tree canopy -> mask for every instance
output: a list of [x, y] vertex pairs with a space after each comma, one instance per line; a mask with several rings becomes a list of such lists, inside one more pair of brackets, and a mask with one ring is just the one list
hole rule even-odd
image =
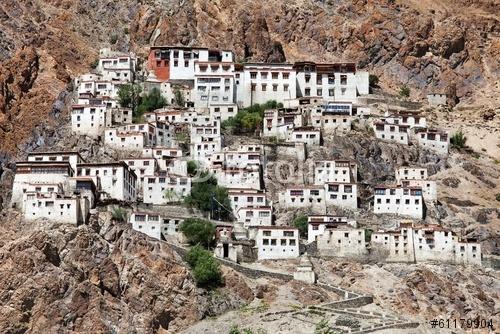
[[202, 219], [194, 218], [187, 218], [180, 226], [180, 230], [188, 240], [189, 244], [194, 245], [201, 245], [206, 248], [211, 247], [213, 243], [216, 229], [214, 224], [208, 221]]

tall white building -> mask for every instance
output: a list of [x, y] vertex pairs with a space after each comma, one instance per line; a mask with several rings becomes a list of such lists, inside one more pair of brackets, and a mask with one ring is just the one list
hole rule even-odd
[[375, 186], [374, 205], [374, 213], [378, 214], [387, 213], [402, 215], [411, 217], [417, 219], [422, 219], [424, 216], [424, 210], [425, 206], [423, 200], [423, 196], [422, 189], [417, 187], [413, 188], [409, 187], [393, 186]]
[[273, 259], [282, 259], [297, 258], [299, 255], [299, 232], [297, 228], [285, 226], [259, 226], [257, 229], [257, 233], [255, 239], [256, 245], [258, 252], [258, 260]]

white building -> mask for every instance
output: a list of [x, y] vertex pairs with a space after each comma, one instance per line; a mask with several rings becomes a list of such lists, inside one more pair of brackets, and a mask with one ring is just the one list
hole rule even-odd
[[77, 196], [66, 196], [53, 192], [48, 193], [32, 192], [26, 192], [23, 196], [24, 208], [23, 213], [26, 220], [30, 221], [43, 218], [56, 222], [72, 224], [79, 224], [86, 223], [88, 216], [90, 207], [88, 199]]
[[445, 105], [447, 104], [447, 95], [443, 93], [429, 93], [431, 94], [427, 94], [427, 100], [430, 106], [434, 106]]
[[232, 118], [236, 116], [238, 112], [238, 106], [233, 104], [220, 104], [210, 103], [209, 108], [209, 113], [210, 117], [216, 120], [220, 120], [221, 122]]
[[314, 242], [316, 239], [316, 237], [324, 233], [327, 228], [338, 228], [349, 227], [356, 228], [357, 224], [355, 220], [350, 220], [346, 217], [339, 216], [323, 215], [308, 215], [308, 243]]
[[401, 167], [396, 170], [396, 182], [404, 187], [418, 187], [422, 189], [424, 200], [429, 201], [437, 201], [437, 186], [436, 181], [428, 180], [428, 174], [426, 168]]
[[275, 137], [279, 139], [286, 139], [288, 135], [290, 130], [296, 127], [301, 127], [305, 125], [303, 114], [295, 109], [274, 109], [270, 110], [266, 110], [264, 113], [263, 124], [263, 128], [262, 137]]
[[218, 181], [218, 185], [228, 188], [233, 188], [258, 189], [260, 190], [262, 188], [261, 183], [261, 174], [259, 169], [251, 168], [232, 168], [212, 167], [211, 171]]
[[137, 179], [136, 189], [138, 190], [138, 195], [142, 194], [144, 178], [147, 175], [153, 175], [159, 170], [158, 161], [154, 158], [127, 158], [123, 160], [136, 175]]
[[164, 170], [170, 170], [176, 174], [187, 175], [187, 162], [180, 160], [183, 155], [182, 149], [177, 147], [170, 147], [156, 146], [154, 147], [147, 147], [143, 148], [142, 153], [142, 157], [152, 157], [156, 159], [158, 163], [159, 169]]
[[126, 163], [122, 161], [123, 162], [101, 163], [89, 163], [79, 164], [77, 170], [77, 176], [82, 176], [91, 177], [96, 185], [100, 184], [99, 190], [103, 199], [113, 199], [122, 201], [135, 202], [137, 197], [137, 192], [136, 188], [137, 184], [137, 175], [130, 169]]
[[146, 146], [152, 144], [147, 140], [147, 136], [144, 132], [134, 131], [122, 131], [115, 128], [109, 128], [105, 130], [104, 141], [105, 145], [118, 150], [133, 151], [140, 151]]
[[447, 155], [449, 151], [450, 140], [449, 136], [446, 132], [433, 129], [427, 129], [425, 130], [421, 130], [415, 131], [414, 137], [417, 143], [425, 148], [432, 150], [437, 153], [443, 155]]
[[341, 132], [342, 133], [350, 131], [352, 126], [352, 103], [346, 102], [330, 102], [330, 103], [321, 105], [311, 106], [305, 109], [310, 113], [310, 125], [323, 130], [325, 134]]
[[296, 127], [288, 131], [288, 135], [286, 141], [289, 142], [296, 142], [303, 143], [309, 146], [319, 146], [321, 141], [321, 130], [313, 127]]
[[72, 132], [82, 135], [85, 135], [91, 137], [96, 138], [102, 135], [106, 126], [106, 117], [107, 109], [106, 105], [102, 104], [96, 105], [73, 105], [72, 107], [71, 120]]
[[228, 188], [228, 196], [231, 202], [231, 207], [233, 212], [237, 212], [238, 209], [244, 207], [259, 207], [266, 206], [269, 204], [266, 197], [266, 193], [262, 190], [241, 188]]
[[296, 62], [293, 67], [295, 69], [297, 78], [297, 97], [319, 97], [327, 101], [356, 102], [359, 95], [364, 95], [369, 93], [369, 77], [368, 72], [357, 71], [355, 63], [318, 64], [311, 62]]
[[191, 125], [191, 140], [190, 153], [191, 159], [195, 160], [199, 162], [203, 165], [208, 164], [211, 156], [215, 153], [221, 151], [222, 147], [222, 140], [220, 132], [220, 125], [218, 122], [214, 125]]
[[396, 124], [409, 126], [411, 128], [417, 127], [418, 128], [426, 128], [427, 126], [425, 117], [421, 116], [419, 112], [400, 112], [390, 113], [387, 111], [384, 118], [385, 122], [392, 124]]
[[69, 189], [68, 178], [74, 176], [74, 170], [72, 169], [69, 161], [25, 161], [16, 163], [16, 173], [14, 177], [11, 200], [12, 207], [22, 208], [23, 196], [28, 190], [32, 186], [48, 184], [51, 185], [59, 184], [65, 191]]
[[424, 207], [422, 189], [417, 187], [416, 188], [396, 186], [375, 186], [374, 203], [374, 213], [378, 214], [385, 213], [403, 215], [419, 219], [423, 219], [424, 215]]
[[398, 143], [408, 145], [409, 143], [409, 130], [410, 126], [406, 125], [388, 123], [383, 120], [373, 122], [373, 127], [376, 138], [388, 141], [392, 141]]
[[272, 207], [268, 206], [261, 206], [257, 207], [241, 207], [236, 210], [237, 221], [243, 224], [244, 227], [246, 228], [258, 226], [270, 226], [272, 223]]
[[27, 160], [33, 162], [43, 162], [41, 161], [50, 162], [68, 162], [73, 170], [76, 171], [77, 165], [85, 162], [79, 153], [75, 151], [55, 151], [53, 152], [34, 152], [28, 153]]
[[299, 185], [287, 187], [287, 189], [279, 193], [279, 201], [280, 205], [284, 208], [310, 208], [314, 210], [321, 211], [325, 211], [325, 192], [324, 185], [307, 186], [305, 185]]
[[456, 236], [453, 232], [438, 225], [424, 225], [415, 227], [411, 224], [405, 223], [401, 223], [397, 230], [389, 231], [382, 231], [374, 232], [371, 237], [372, 248], [383, 250], [388, 256], [386, 260], [390, 262], [417, 262], [434, 261], [468, 265], [481, 265], [481, 247], [480, 243], [473, 239], [467, 240], [463, 240]]
[[133, 212], [130, 217], [129, 222], [131, 223], [134, 230], [141, 232], [149, 236], [159, 240], [165, 240], [168, 235], [173, 236], [178, 235], [180, 226], [184, 220], [184, 218], [158, 214], [159, 213], [137, 212]]
[[136, 61], [135, 57], [130, 55], [122, 55], [118, 54], [112, 55], [108, 51], [106, 55], [101, 55], [99, 59], [99, 63], [96, 70], [100, 72], [105, 80], [113, 80], [130, 82], [134, 80], [134, 75], [135, 71]]
[[297, 228], [285, 226], [259, 226], [257, 229], [257, 233], [255, 239], [256, 245], [258, 252], [258, 260], [275, 259], [284, 259], [297, 258], [299, 255], [299, 232]]
[[325, 204], [330, 207], [331, 205], [339, 207], [353, 210], [357, 210], [357, 184], [348, 182], [344, 183], [340, 182], [333, 183], [325, 183], [325, 190], [324, 194], [325, 198]]
[[246, 63], [242, 68], [237, 68], [234, 74], [235, 78], [237, 102], [238, 106], [244, 108], [256, 104], [263, 104], [270, 100], [274, 100], [286, 106], [288, 101], [296, 98], [296, 74], [292, 64], [251, 63]]
[[346, 183], [357, 182], [357, 164], [355, 161], [345, 160], [321, 160], [319, 161], [315, 161], [314, 172], [314, 183], [317, 185], [322, 185], [322, 184], [335, 182]]
[[348, 257], [356, 257], [365, 255], [367, 252], [365, 238], [365, 229], [356, 229], [345, 225], [337, 225], [333, 227], [327, 227], [324, 232], [316, 237], [317, 247], [318, 252], [323, 256]]
[[195, 60], [194, 91], [194, 104], [196, 108], [202, 111], [208, 112], [212, 104], [213, 104], [220, 108], [220, 106], [232, 107], [233, 109], [237, 108], [235, 101], [236, 91], [235, 93], [234, 70], [234, 64], [230, 62], [223, 62], [203, 61]]
[[161, 171], [155, 175], [147, 175], [144, 177], [143, 188], [143, 202], [148, 204], [163, 205], [174, 202], [177, 202], [181, 200], [191, 192], [191, 178], [164, 172], [165, 171]]
[[229, 150], [228, 148], [224, 148], [223, 151], [215, 153], [209, 158], [212, 166], [215, 167], [221, 166], [225, 168], [243, 168], [253, 170], [259, 170], [262, 163], [262, 156], [260, 151], [247, 151], [241, 148], [237, 150]]

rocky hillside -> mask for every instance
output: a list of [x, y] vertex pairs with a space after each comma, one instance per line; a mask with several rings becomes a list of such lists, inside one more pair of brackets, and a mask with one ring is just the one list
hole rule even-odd
[[[27, 224], [22, 221], [17, 213], [4, 210], [0, 215], [0, 327], [3, 333], [55, 333], [68, 331], [82, 333], [174, 333], [194, 323], [207, 315], [213, 315], [241, 305], [243, 299], [221, 289], [217, 296], [212, 296], [197, 288], [190, 273], [177, 254], [165, 245], [134, 231], [126, 224], [113, 223], [101, 218], [99, 223], [77, 227], [40, 222]], [[234, 284], [235, 277], [228, 277]]]
[[413, 0], [409, 1], [369, 0], [278, 0], [262, 1], [152, 0], [144, 1], [120, 0], [50, 0], [44, 1], [17, 0], [0, 2], [0, 151], [15, 153], [39, 122], [50, 122], [49, 115], [60, 112], [62, 105], [56, 101], [59, 95], [67, 86], [72, 76], [89, 70], [99, 47], [110, 46], [124, 50], [130, 48], [143, 56], [149, 44], [178, 44], [230, 48], [236, 51], [238, 60], [271, 61], [292, 61], [309, 59], [317, 61], [357, 61], [360, 67], [371, 71], [381, 77], [381, 86], [390, 91], [398, 91], [403, 83], [412, 87], [412, 98], [420, 98], [428, 90], [445, 90], [463, 103], [474, 102], [492, 107], [498, 105], [498, 87], [500, 41], [499, 4], [493, 0]]

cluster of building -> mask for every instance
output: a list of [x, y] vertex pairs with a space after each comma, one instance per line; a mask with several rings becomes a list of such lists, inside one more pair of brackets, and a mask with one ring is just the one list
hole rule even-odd
[[[179, 227], [188, 215], [163, 213], [155, 208], [180, 201], [190, 193], [194, 179], [188, 172], [188, 161], [195, 161], [200, 170], [208, 170], [228, 192], [231, 207], [222, 209], [232, 212], [233, 223], [217, 223], [215, 256], [236, 261], [297, 258], [301, 252], [299, 231], [296, 227], [274, 225], [274, 204], [266, 193], [264, 184], [265, 156], [263, 143], [247, 143], [226, 148], [221, 131], [221, 122], [235, 116], [240, 108], [275, 100], [285, 107], [265, 111], [261, 135], [265, 138], [275, 138], [299, 147], [320, 146], [325, 134], [350, 132], [354, 118], [369, 115], [371, 109], [358, 103], [358, 96], [368, 94], [368, 73], [359, 71], [352, 63], [320, 64], [309, 62], [285, 64], [236, 63], [232, 51], [182, 47], [151, 47], [147, 62], [148, 76], [143, 84], [146, 91], [157, 87], [170, 103], [182, 95], [186, 106], [174, 108], [167, 107], [144, 114], [143, 121], [134, 123], [132, 111], [119, 105], [118, 88], [134, 81], [137, 59], [132, 55], [123, 55], [102, 49], [97, 69], [75, 80], [76, 102], [72, 107], [71, 121], [73, 133], [99, 139], [105, 146], [121, 152], [121, 161], [93, 163], [86, 162], [77, 152], [30, 153], [26, 161], [18, 162], [11, 203], [23, 212], [27, 220], [43, 218], [74, 224], [86, 223], [93, 208], [99, 203], [127, 202], [149, 205], [149, 210], [137, 209], [130, 214], [129, 221], [134, 229], [157, 239], [180, 236]], [[387, 260], [410, 262], [429, 260], [479, 264], [482, 259], [478, 242], [461, 240], [450, 232], [435, 226], [416, 227], [402, 223], [397, 231], [380, 231], [373, 233], [370, 241], [365, 229], [358, 228], [356, 222], [345, 217], [323, 215], [308, 215], [308, 244], [315, 243], [317, 251], [322, 256], [357, 257], [366, 256], [375, 247], [387, 253]], [[278, 206], [284, 209], [305, 209], [316, 214], [323, 214], [333, 207], [353, 211], [358, 208], [358, 166], [356, 161], [337, 159], [314, 161], [314, 180], [308, 184], [289, 186], [278, 194]], [[425, 204], [437, 201], [436, 182], [429, 179], [426, 168], [402, 167], [396, 170], [396, 185], [378, 186], [374, 188], [373, 211], [377, 214], [396, 214], [417, 219], [425, 218]], [[446, 135], [427, 129], [425, 118], [417, 114], [397, 113], [376, 121], [373, 126], [377, 138], [408, 144], [413, 140], [440, 153], [447, 153], [449, 140]], [[188, 138], [189, 148], [183, 152], [179, 144], [181, 137]], [[310, 275], [309, 265], [304, 262], [302, 275]]]
[[450, 141], [448, 132], [436, 129], [428, 128], [424, 117], [417, 112], [398, 112], [392, 113], [386, 112], [385, 117], [378, 119], [373, 122], [373, 128], [376, 138], [387, 141], [408, 145], [412, 143], [433, 151], [441, 155], [447, 155], [449, 151]]

